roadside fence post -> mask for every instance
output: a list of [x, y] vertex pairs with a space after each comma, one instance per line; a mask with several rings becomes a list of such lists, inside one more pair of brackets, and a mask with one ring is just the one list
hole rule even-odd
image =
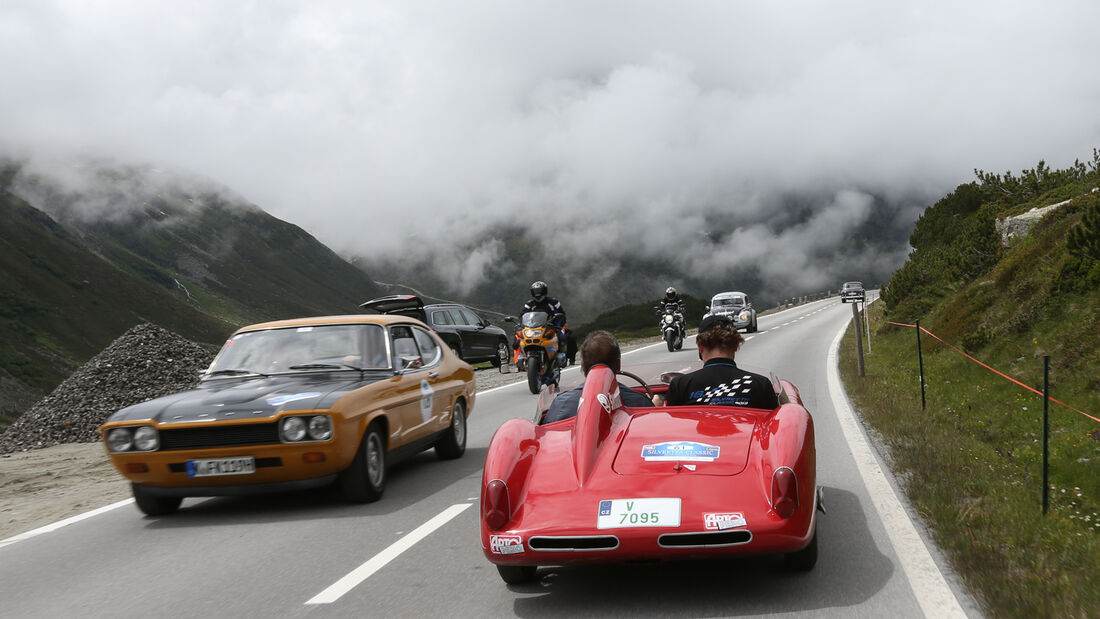
[[852, 306], [853, 320], [855, 331], [857, 350], [858, 372], [861, 377], [865, 376], [865, 370], [863, 354], [861, 327], [862, 322], [859, 314], [858, 303], [853, 302]]
[[872, 354], [871, 335], [871, 331], [869, 325], [869, 313], [867, 304], [865, 303], [863, 307], [863, 311], [865, 324], [865, 330], [867, 342], [868, 354]]
[[1050, 355], [1044, 355], [1043, 394], [1043, 439], [1042, 462], [1042, 512], [1045, 516], [1048, 510], [1048, 506], [1049, 502], [1048, 497], [1049, 492], [1048, 473], [1048, 438], [1049, 432], [1048, 417], [1049, 395], [1049, 369]]
[[918, 357], [919, 367], [919, 375], [921, 391], [922, 410], [926, 410], [925, 384], [924, 380], [923, 363], [923, 359], [921, 347], [920, 327], [919, 319], [915, 321], [917, 340]]

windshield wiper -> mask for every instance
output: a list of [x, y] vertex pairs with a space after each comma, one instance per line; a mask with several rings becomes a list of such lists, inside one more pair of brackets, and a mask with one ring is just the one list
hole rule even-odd
[[313, 363], [305, 364], [289, 366], [287, 369], [294, 370], [329, 369], [349, 369], [362, 372], [363, 368], [358, 367], [347, 364], [335, 364]]
[[221, 369], [208, 372], [207, 371], [206, 376], [233, 375], [246, 375], [267, 376], [267, 375], [253, 370], [235, 369]]

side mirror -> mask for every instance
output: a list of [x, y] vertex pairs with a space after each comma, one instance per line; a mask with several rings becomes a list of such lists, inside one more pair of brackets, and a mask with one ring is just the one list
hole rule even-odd
[[516, 317], [512, 316], [506, 316], [504, 319], [505, 322], [511, 323], [515, 323], [516, 321]]
[[402, 367], [402, 370], [416, 369], [422, 366], [422, 360], [420, 356], [413, 356], [401, 356], [400, 359]]

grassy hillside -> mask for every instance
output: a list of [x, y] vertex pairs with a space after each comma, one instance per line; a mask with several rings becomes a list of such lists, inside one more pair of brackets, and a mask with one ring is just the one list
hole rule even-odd
[[[993, 373], [925, 334], [922, 339], [928, 408], [921, 411], [915, 329], [887, 324], [915, 322], [995, 369], [1037, 389], [1043, 385], [1043, 355], [1050, 355], [1052, 396], [1098, 418], [1100, 413], [1100, 256], [1087, 252], [1100, 238], [1100, 217], [1100, 195], [1091, 191], [1100, 181], [1100, 158], [1094, 153], [1093, 163], [1062, 170], [1037, 169], [1001, 176], [978, 172], [979, 181], [961, 186], [927, 210], [912, 235], [913, 255], [886, 286], [885, 306], [872, 310], [873, 353], [866, 355], [866, 377], [856, 377], [851, 340], [843, 347], [842, 369], [845, 385], [867, 423], [881, 438], [914, 506], [932, 528], [937, 541], [991, 616], [1092, 616], [1100, 605], [1100, 591], [1094, 586], [1100, 569], [1100, 423], [1052, 402], [1050, 409], [1050, 511], [1042, 515], [1042, 398]], [[1003, 247], [994, 220], [1072, 198], [1071, 202], [1042, 218], [1026, 235]]]
[[197, 342], [220, 343], [233, 325], [196, 309], [166, 289], [128, 273], [88, 250], [78, 239], [45, 214], [13, 196], [0, 192], [0, 315], [0, 375], [26, 387], [16, 399], [0, 410], [0, 427], [71, 372], [74, 367], [96, 353], [131, 326], [143, 321], [154, 322]]
[[150, 169], [87, 167], [80, 182], [69, 184], [24, 172], [19, 162], [0, 162], [0, 243], [3, 250], [0, 264], [0, 427], [65, 377], [74, 368], [138, 322], [149, 321], [196, 341], [219, 345], [229, 332], [247, 323], [295, 316], [356, 313], [359, 303], [381, 293], [363, 270], [346, 262], [304, 230], [198, 182], [158, 179]]

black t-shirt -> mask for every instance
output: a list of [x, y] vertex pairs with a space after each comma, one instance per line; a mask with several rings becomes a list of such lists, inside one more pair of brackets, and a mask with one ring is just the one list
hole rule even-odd
[[779, 406], [778, 399], [770, 380], [761, 375], [739, 369], [731, 358], [712, 358], [706, 362], [700, 370], [675, 378], [670, 384], [666, 398], [668, 405], [685, 405], [692, 404], [734, 406], [764, 409], [774, 409]]

